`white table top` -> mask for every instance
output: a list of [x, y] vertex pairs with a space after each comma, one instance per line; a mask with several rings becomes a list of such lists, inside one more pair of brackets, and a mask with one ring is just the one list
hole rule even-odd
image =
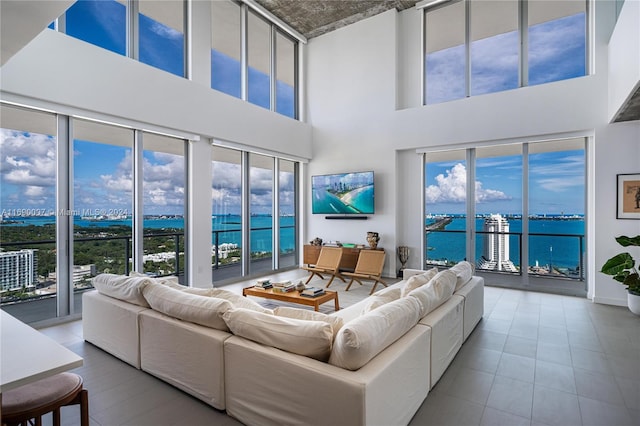
[[84, 361], [81, 357], [53, 340], [0, 309], [0, 393], [4, 392], [17, 387], [81, 366]]

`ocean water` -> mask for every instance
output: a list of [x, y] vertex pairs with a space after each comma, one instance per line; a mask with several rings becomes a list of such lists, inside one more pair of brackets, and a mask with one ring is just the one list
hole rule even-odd
[[[529, 266], [545, 266], [549, 264], [563, 268], [577, 268], [580, 257], [580, 239], [576, 236], [568, 237], [563, 235], [573, 235], [584, 236], [584, 220], [568, 220], [541, 219], [529, 221], [530, 234], [552, 234], [556, 236], [529, 236]], [[430, 232], [427, 236], [426, 248], [427, 258], [431, 260], [440, 260], [457, 261], [465, 259], [465, 251], [466, 237], [464, 232]], [[241, 217], [237, 215], [224, 215], [212, 217], [212, 244], [234, 243], [241, 247]], [[258, 215], [251, 217], [251, 251], [271, 251], [273, 234], [271, 216]], [[281, 229], [280, 249], [286, 251], [295, 249], [295, 217], [283, 215], [280, 219]], [[144, 227], [148, 229], [184, 229], [184, 222], [182, 218], [168, 217], [170, 218], [148, 218], [144, 220]], [[131, 219], [103, 220], [88, 220], [78, 217], [73, 221], [77, 227], [102, 227], [114, 225], [131, 226]], [[45, 225], [55, 223], [55, 216], [8, 218], [4, 220], [14, 220], [18, 222], [7, 226]], [[510, 258], [516, 266], [520, 266], [520, 235], [509, 235]], [[465, 231], [465, 218], [456, 217], [446, 226], [445, 231]], [[476, 262], [483, 253], [484, 235], [478, 234], [476, 241]], [[521, 233], [522, 223], [520, 219], [509, 219], [511, 233]], [[476, 230], [482, 230], [483, 219], [479, 218], [476, 222]], [[587, 245], [583, 238], [583, 255]], [[425, 225], [434, 221], [428, 219]]]
[[[529, 234], [554, 234], [550, 236], [529, 235], [529, 266], [546, 266], [550, 264], [562, 268], [575, 268], [579, 265], [580, 253], [580, 236], [584, 236], [584, 220], [537, 219], [529, 221]], [[427, 248], [427, 258], [431, 260], [440, 260], [459, 261], [465, 259], [465, 252], [466, 236], [464, 232], [430, 232], [427, 236], [426, 242]], [[509, 258], [516, 266], [520, 266], [521, 235], [509, 235]], [[458, 217], [445, 227], [445, 231], [464, 231], [466, 218]], [[476, 261], [482, 256], [485, 235], [477, 233], [475, 253]], [[510, 233], [520, 233], [522, 229], [522, 221], [518, 219], [509, 219]], [[484, 219], [476, 218], [476, 231], [482, 231]], [[583, 256], [586, 249], [586, 242], [583, 237]], [[433, 223], [433, 220], [427, 220], [425, 224]]]

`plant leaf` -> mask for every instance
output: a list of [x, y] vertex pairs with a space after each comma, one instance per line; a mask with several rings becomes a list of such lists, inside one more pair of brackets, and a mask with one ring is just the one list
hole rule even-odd
[[625, 279], [623, 283], [623, 284], [627, 285], [631, 288], [638, 288], [640, 285], [640, 275], [637, 273], [630, 273]]
[[631, 246], [640, 246], [640, 235], [633, 237], [621, 236], [616, 238], [617, 242], [624, 247]]
[[634, 260], [630, 254], [625, 252], [626, 253], [621, 253], [609, 259], [603, 266], [600, 272], [609, 275], [614, 275], [618, 274], [626, 269], [632, 269], [635, 263]]

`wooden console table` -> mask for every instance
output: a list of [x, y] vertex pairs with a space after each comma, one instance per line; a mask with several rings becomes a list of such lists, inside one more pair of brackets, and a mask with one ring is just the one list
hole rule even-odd
[[[359, 254], [361, 250], [370, 250], [372, 249], [367, 247], [363, 248], [341, 247], [343, 253], [340, 264], [340, 270], [355, 270]], [[303, 248], [303, 263], [309, 265], [315, 265], [319, 256], [322, 246], [318, 246], [307, 244]], [[384, 250], [379, 247], [374, 250]]]

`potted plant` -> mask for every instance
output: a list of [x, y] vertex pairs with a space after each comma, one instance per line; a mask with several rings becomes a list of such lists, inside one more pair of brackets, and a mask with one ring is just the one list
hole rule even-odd
[[[627, 251], [616, 255], [608, 260], [603, 266], [600, 272], [611, 276], [616, 280], [627, 286], [628, 296], [628, 307], [635, 315], [640, 315], [640, 275], [633, 257]], [[640, 247], [640, 235], [634, 237], [620, 236], [615, 239], [623, 247], [633, 246]]]

